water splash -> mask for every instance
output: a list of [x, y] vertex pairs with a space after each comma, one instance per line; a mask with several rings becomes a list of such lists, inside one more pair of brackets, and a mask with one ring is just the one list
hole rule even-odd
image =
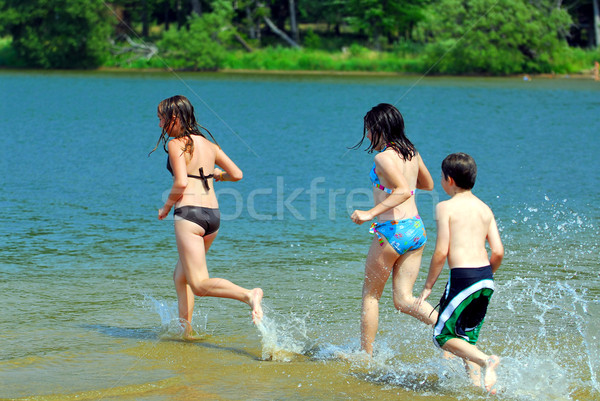
[[495, 309], [505, 304], [505, 312], [498, 312], [498, 317], [494, 319], [494, 336], [491, 341], [494, 348], [500, 348], [503, 357], [499, 375], [505, 395], [522, 400], [574, 400], [574, 394], [585, 393], [599, 393], [597, 378], [599, 342], [597, 325], [598, 315], [593, 316], [589, 311], [590, 302], [587, 298], [585, 289], [578, 291], [566, 282], [544, 282], [536, 278], [516, 278], [504, 283], [498, 283]]
[[506, 394], [519, 399], [577, 400], [597, 398], [600, 391], [598, 380], [599, 330], [600, 312], [595, 294], [600, 290], [598, 276], [598, 253], [600, 233], [593, 214], [578, 209], [567, 199], [556, 200], [547, 196], [537, 205], [514, 206], [513, 216], [507, 224], [501, 224], [506, 251], [505, 261], [498, 275], [497, 290], [493, 300], [491, 317], [495, 330], [504, 334], [496, 340], [505, 355], [501, 369], [506, 382]]
[[300, 317], [293, 315], [286, 317], [278, 313], [263, 305], [264, 317], [257, 326], [261, 335], [262, 349], [262, 359], [273, 361], [288, 362], [301, 357], [305, 354], [310, 347], [311, 341], [308, 336], [306, 323], [307, 315]]
[[[185, 335], [185, 327], [187, 322], [183, 321], [179, 318], [177, 301], [168, 302], [163, 300], [159, 300], [149, 295], [144, 295], [144, 304], [157, 314], [160, 318], [161, 325], [159, 337], [162, 339], [182, 339]], [[188, 339], [201, 338], [207, 331], [208, 314], [203, 314], [201, 310], [195, 310], [192, 319], [192, 333], [186, 337]]]

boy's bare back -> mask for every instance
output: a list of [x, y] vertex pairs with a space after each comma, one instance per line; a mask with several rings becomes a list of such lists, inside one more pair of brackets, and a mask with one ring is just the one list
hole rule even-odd
[[481, 267], [490, 264], [490, 260], [485, 243], [487, 239], [492, 249], [497, 248], [501, 244], [494, 216], [490, 208], [470, 191], [458, 192], [449, 200], [439, 203], [436, 210], [438, 222], [438, 230], [447, 236], [448, 242], [447, 257], [449, 267]]

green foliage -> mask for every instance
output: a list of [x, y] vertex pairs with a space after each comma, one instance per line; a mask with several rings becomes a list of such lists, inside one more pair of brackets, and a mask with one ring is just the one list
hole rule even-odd
[[180, 69], [207, 70], [215, 70], [221, 67], [227, 53], [227, 46], [231, 44], [234, 32], [231, 22], [233, 12], [230, 1], [217, 0], [212, 3], [214, 12], [205, 13], [201, 16], [193, 15], [189, 20], [189, 27], [177, 30], [172, 28], [164, 33], [163, 38], [159, 41], [158, 46], [170, 67]]
[[2, 24], [11, 35], [13, 39], [12, 46], [18, 58], [28, 66], [43, 68], [93, 68], [103, 64], [108, 54], [108, 39], [110, 34], [112, 21], [108, 14], [108, 10], [102, 0], [8, 0], [3, 3]]
[[431, 7], [427, 16], [419, 28], [421, 37], [429, 43], [426, 49], [426, 63], [430, 65], [433, 72], [454, 74], [475, 73], [508, 74], [523, 72], [551, 72], [552, 59], [556, 52], [566, 46], [566, 42], [558, 37], [558, 33], [567, 30], [571, 20], [567, 12], [561, 9], [536, 7], [524, 0], [442, 0]]
[[360, 44], [353, 43], [349, 48], [348, 50], [351, 56], [355, 57], [359, 57], [364, 56], [370, 52], [368, 48], [358, 45]]
[[[564, 37], [575, 29], [568, 14], [552, 0], [407, 0], [399, 1], [361, 0], [295, 0], [305, 50], [269, 47], [267, 43], [282, 43], [265, 25], [262, 16], [269, 15], [284, 30], [289, 19], [289, 0], [270, 0], [264, 3], [253, 0], [201, 0], [203, 15], [191, 14], [191, 2], [170, 0], [115, 0], [109, 2], [124, 19], [118, 28], [116, 19], [102, 0], [0, 0], [0, 39], [0, 62], [2, 66], [56, 68], [92, 68], [100, 65], [130, 68], [171, 68], [200, 70], [237, 69], [410, 72], [456, 74], [503, 74], [547, 72], [566, 73], [588, 71], [599, 56], [597, 52], [566, 47]], [[158, 41], [159, 56], [143, 53], [133, 43], [132, 50], [125, 52], [131, 42], [146, 44], [150, 37]], [[124, 30], [132, 39], [113, 46], [114, 55], [108, 53], [111, 30], [115, 36]], [[246, 34], [245, 40], [256, 50], [251, 53], [233, 50], [241, 48], [233, 36]], [[150, 34], [141, 42], [142, 27], [147, 28]], [[565, 0], [564, 4], [574, 5], [578, 0]], [[583, 0], [588, 6], [591, 0]]]
[[26, 67], [23, 62], [19, 60], [15, 51], [12, 45], [12, 38], [0, 38], [0, 66], [5, 67]]
[[278, 48], [268, 48], [250, 53], [237, 52], [229, 53], [223, 64], [225, 68], [234, 69], [304, 71], [350, 71], [389, 72], [395, 73], [404, 72], [417, 72], [422, 70], [422, 63], [417, 59], [402, 59], [391, 53], [383, 53], [372, 51], [357, 45], [354, 50], [361, 50], [353, 55], [350, 51], [332, 53], [321, 50]]
[[304, 35], [303, 42], [304, 46], [310, 49], [317, 49], [322, 47], [322, 41], [320, 37], [311, 29], [309, 29]]
[[389, 43], [400, 37], [410, 38], [413, 26], [424, 18], [422, 10], [425, 8], [425, 0], [384, 1], [376, 0], [349, 0], [347, 7], [349, 16], [346, 19], [351, 26], [358, 30], [367, 34], [378, 48], [382, 45]]
[[594, 73], [592, 71], [595, 61], [600, 61], [600, 48], [592, 49], [584, 49], [576, 47], [570, 47], [568, 48], [561, 49], [554, 61], [552, 66], [554, 72], [563, 74], [576, 73], [587, 73], [591, 75]]

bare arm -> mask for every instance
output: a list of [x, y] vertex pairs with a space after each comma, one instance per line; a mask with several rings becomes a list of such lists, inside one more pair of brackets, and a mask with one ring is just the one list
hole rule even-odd
[[504, 250], [503, 245], [501, 241], [498, 228], [494, 217], [492, 216], [487, 236], [487, 240], [491, 250], [490, 264], [492, 268], [492, 272], [495, 273], [498, 269], [503, 259], [504, 254]]
[[167, 199], [163, 207], [159, 211], [158, 218], [161, 220], [167, 216], [172, 207], [182, 196], [188, 184], [186, 162], [181, 143], [179, 140], [171, 140], [168, 144], [168, 154], [170, 164], [173, 171], [173, 184]]
[[416, 188], [424, 190], [429, 190], [429, 191], [434, 189], [434, 182], [427, 168], [424, 163], [419, 153], [418, 156], [419, 168]]
[[449, 216], [443, 202], [436, 205], [437, 231], [436, 245], [430, 264], [429, 272], [421, 294], [415, 302], [416, 307], [420, 306], [422, 302], [426, 300], [431, 293], [433, 287], [442, 271], [448, 255], [450, 239], [449, 220]]
[[423, 288], [431, 290], [440, 274], [446, 261], [449, 252], [450, 238], [450, 219], [446, 209], [444, 203], [439, 203], [436, 207], [437, 229], [437, 236], [435, 249], [431, 259], [428, 277]]
[[240, 181], [243, 177], [243, 173], [241, 169], [229, 158], [221, 148], [218, 148], [215, 158], [215, 164], [225, 170], [215, 169], [215, 180], [220, 181]]
[[409, 188], [408, 183], [403, 174], [397, 172], [394, 164], [389, 158], [377, 157], [375, 159], [376, 170], [379, 177], [383, 177], [388, 184], [392, 192], [388, 197], [368, 211], [355, 210], [350, 218], [356, 223], [361, 224], [374, 218], [374, 217], [392, 209], [406, 201], [412, 196]]

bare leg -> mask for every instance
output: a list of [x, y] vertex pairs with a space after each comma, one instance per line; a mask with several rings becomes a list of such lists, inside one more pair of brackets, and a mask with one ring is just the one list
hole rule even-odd
[[[192, 333], [192, 320], [194, 305], [194, 294], [190, 286], [188, 285], [184, 270], [180, 260], [178, 260], [174, 273], [173, 278], [178, 299], [178, 310], [180, 322], [181, 322], [184, 329], [184, 337], [191, 337]], [[202, 236], [206, 252], [208, 251], [213, 242], [216, 238], [218, 231], [208, 235]]]
[[480, 366], [473, 362], [466, 360], [464, 360], [466, 371], [469, 378], [474, 386], [478, 387], [482, 387], [481, 378], [481, 370]]
[[173, 279], [178, 299], [178, 311], [180, 322], [184, 330], [184, 337], [190, 337], [192, 333], [192, 326], [191, 326], [194, 304], [194, 295], [191, 289], [187, 283], [181, 262], [178, 260], [173, 276]]
[[228, 280], [219, 278], [210, 278], [208, 274], [205, 253], [206, 248], [203, 237], [204, 230], [194, 223], [184, 220], [179, 220], [175, 222], [175, 231], [181, 267], [187, 282], [194, 295], [227, 298], [234, 299], [245, 303], [251, 306], [253, 319], [256, 323], [262, 316], [262, 310], [261, 306], [262, 296], [262, 290], [258, 288], [250, 290], [246, 289], [235, 284]]
[[373, 345], [378, 328], [379, 303], [382, 293], [395, 261], [398, 257], [397, 253], [389, 246], [380, 246], [376, 238], [374, 238], [368, 253], [365, 268], [365, 274], [362, 297], [361, 332], [361, 349], [372, 355], [373, 351]]
[[437, 321], [438, 315], [437, 311], [427, 302], [423, 302], [418, 309], [414, 309], [414, 303], [416, 299], [413, 295], [413, 288], [419, 272], [424, 246], [416, 250], [410, 251], [401, 256], [395, 263], [393, 273], [393, 290], [394, 304], [397, 309], [424, 322], [429, 325], [433, 325]]
[[495, 390], [492, 389], [497, 380], [497, 375], [496, 370], [500, 362], [500, 358], [495, 355], [488, 355], [479, 350], [476, 346], [458, 338], [454, 338], [447, 341], [442, 348], [466, 360], [474, 363], [485, 369], [484, 378], [484, 386], [487, 391], [495, 394]]

